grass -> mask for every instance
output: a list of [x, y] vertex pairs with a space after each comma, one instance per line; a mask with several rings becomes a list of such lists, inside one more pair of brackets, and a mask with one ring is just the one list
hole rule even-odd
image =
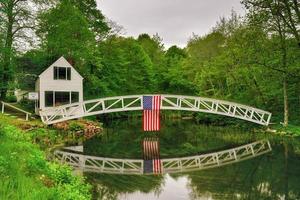
[[279, 124], [275, 125], [271, 127], [276, 130], [278, 134], [279, 133], [281, 135], [298, 136], [300, 136], [300, 125], [289, 124], [289, 125], [285, 127]]
[[[7, 117], [0, 116], [0, 198], [1, 200], [12, 199], [28, 200], [37, 199], [41, 200], [52, 199], [71, 199], [78, 199], [80, 200], [91, 199], [90, 186], [84, 182], [82, 177], [72, 175], [72, 169], [66, 166], [47, 161], [44, 151], [40, 149], [39, 145], [32, 143], [32, 135], [30, 131], [25, 132], [16, 127], [16, 125], [20, 125], [19, 122], [15, 122]], [[36, 122], [28, 122], [27, 125], [37, 125]], [[37, 131], [41, 129], [36, 129]]]

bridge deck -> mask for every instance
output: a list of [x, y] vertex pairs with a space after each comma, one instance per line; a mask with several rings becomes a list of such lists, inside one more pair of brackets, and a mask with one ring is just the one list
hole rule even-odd
[[[179, 173], [184, 172], [201, 170], [211, 168], [219, 167], [225, 165], [242, 161], [248, 159], [250, 159], [269, 152], [272, 150], [270, 143], [266, 140], [259, 141], [248, 144], [238, 147], [226, 150], [213, 153], [206, 154], [187, 157], [167, 159], [161, 159], [162, 165], [162, 173]], [[102, 173], [117, 174], [137, 174], [141, 175], [144, 174], [144, 164], [143, 160], [139, 159], [125, 159], [107, 158], [84, 155], [76, 153], [72, 153], [58, 150], [54, 152], [54, 155], [57, 160], [63, 163], [67, 163], [75, 168], [85, 171]]]
[[[248, 106], [231, 102], [199, 97], [172, 95], [161, 95], [161, 110], [179, 110], [217, 114], [241, 119], [262, 125], [267, 125], [270, 123], [271, 113], [263, 110]], [[142, 110], [142, 100], [144, 95], [132, 95], [126, 96], [111, 97], [92, 100], [46, 109], [39, 112], [43, 122], [48, 125], [64, 121], [93, 115], [97, 115], [107, 113], [129, 111]]]

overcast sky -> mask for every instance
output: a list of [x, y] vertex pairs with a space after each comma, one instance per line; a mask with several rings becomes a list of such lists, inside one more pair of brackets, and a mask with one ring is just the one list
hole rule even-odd
[[218, 20], [220, 16], [229, 16], [232, 8], [239, 14], [244, 14], [244, 10], [239, 0], [97, 0], [98, 6], [104, 15], [108, 18], [116, 22], [124, 28], [125, 35], [137, 37], [140, 33], [146, 33], [153, 35], [157, 33], [161, 36], [166, 47], [173, 45], [184, 47], [193, 33], [200, 35], [208, 33]]

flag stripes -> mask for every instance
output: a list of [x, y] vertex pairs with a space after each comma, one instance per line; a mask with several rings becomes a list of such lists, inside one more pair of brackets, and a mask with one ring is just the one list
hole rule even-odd
[[161, 100], [161, 96], [157, 95], [155, 96], [143, 96], [143, 130], [146, 131], [159, 131], [160, 129], [160, 114]]
[[159, 149], [159, 143], [158, 138], [145, 138], [143, 141], [143, 148], [144, 166], [144, 172], [146, 173], [150, 173], [159, 174], [162, 172], [161, 169], [161, 165]]

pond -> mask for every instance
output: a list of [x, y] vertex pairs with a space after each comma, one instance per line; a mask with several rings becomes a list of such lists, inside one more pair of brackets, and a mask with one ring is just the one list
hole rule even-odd
[[141, 129], [141, 123], [139, 119], [132, 119], [128, 120], [114, 120], [104, 124], [105, 130], [102, 136], [95, 137], [89, 140], [84, 143], [84, 154], [120, 158], [142, 158], [141, 140], [149, 135], [158, 136], [160, 141], [160, 149], [162, 158], [194, 155], [222, 150], [235, 147], [262, 139], [268, 139], [271, 143], [273, 151], [256, 158], [217, 168], [180, 174], [168, 174], [161, 176], [146, 175], [142, 176], [128, 175], [114, 175], [91, 173], [84, 174], [89, 182], [93, 185], [94, 199], [112, 199], [129, 200], [134, 199], [138, 200], [151, 199], [173, 200], [180, 199], [186, 200], [221, 199], [300, 199], [300, 138], [285, 138], [267, 133], [261, 133], [252, 129], [244, 129], [232, 127], [221, 127], [200, 125], [191, 120], [164, 120], [161, 131], [157, 134], [151, 133], [144, 133]]

